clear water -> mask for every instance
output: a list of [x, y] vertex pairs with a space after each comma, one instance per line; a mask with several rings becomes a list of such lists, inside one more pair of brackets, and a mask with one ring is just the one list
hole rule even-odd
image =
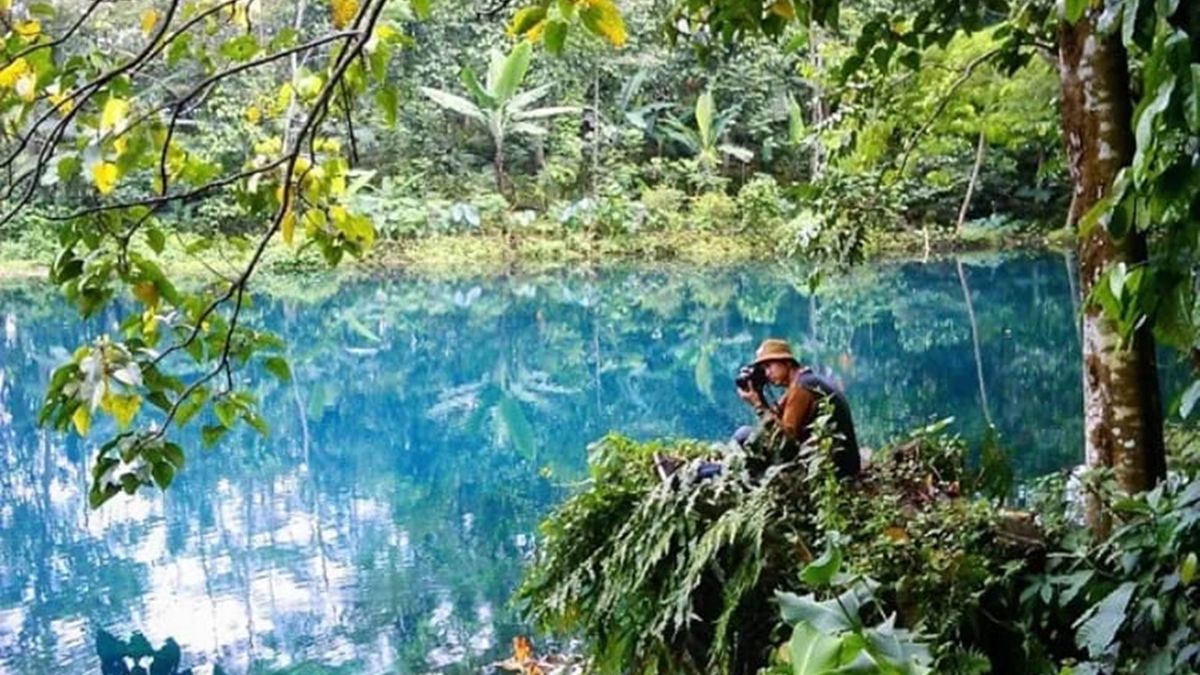
[[51, 289], [26, 284], [0, 291], [0, 673], [99, 673], [95, 642], [100, 628], [124, 637], [139, 629], [157, 646], [170, 636], [183, 647], [185, 666], [218, 663], [231, 673], [403, 673], [468, 671], [501, 657], [520, 626], [508, 604], [540, 518], [583, 473], [587, 443], [613, 429], [638, 437], [669, 435], [718, 439], [752, 418], [732, 393], [732, 375], [764, 336], [789, 337], [805, 360], [832, 374], [846, 388], [863, 441], [874, 445], [913, 426], [953, 414], [958, 432], [976, 441], [991, 418], [1021, 475], [1034, 475], [1074, 464], [1081, 440], [1079, 346], [1065, 260], [1050, 256], [971, 261], [960, 276], [955, 263], [888, 265], [827, 281], [815, 297], [807, 292], [803, 274], [768, 266], [711, 271], [623, 269], [440, 282], [399, 278], [342, 284], [316, 279], [288, 298], [261, 298], [250, 314], [290, 340], [295, 385], [254, 380], [274, 430], [268, 439], [240, 433], [210, 452], [195, 449], [170, 492], [118, 498], [99, 511], [88, 511], [85, 498], [92, 445], [36, 429], [35, 416], [49, 371], [68, 349], [115, 324], [111, 314], [82, 327]]

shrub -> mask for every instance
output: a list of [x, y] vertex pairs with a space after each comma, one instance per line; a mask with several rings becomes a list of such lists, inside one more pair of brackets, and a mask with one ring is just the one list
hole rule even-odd
[[691, 212], [692, 220], [691, 225], [696, 228], [712, 231], [727, 231], [733, 229], [737, 212], [734, 200], [721, 192], [707, 192], [692, 199]]
[[647, 213], [647, 224], [649, 228], [657, 230], [675, 230], [680, 228], [685, 220], [683, 211], [686, 201], [686, 196], [682, 191], [675, 188], [661, 186], [653, 188], [644, 188], [641, 193], [641, 202]]
[[742, 186], [737, 196], [738, 222], [743, 230], [753, 229], [767, 231], [779, 225], [785, 210], [785, 200], [774, 178], [768, 175], [758, 174]]
[[[813, 558], [810, 547], [833, 539], [832, 531], [840, 531], [851, 573], [878, 579], [880, 603], [901, 608], [900, 621], [928, 632], [933, 644], [949, 645], [935, 653], [942, 661], [960, 657], [959, 641], [973, 638], [972, 624], [983, 626], [981, 607], [1025, 565], [1026, 552], [1008, 547], [997, 530], [999, 509], [986, 501], [955, 496], [971, 476], [965, 471], [963, 444], [937, 427], [920, 431], [891, 446], [854, 486], [837, 482], [830, 461], [831, 441], [826, 434], [806, 447], [799, 460], [751, 474], [742, 451], [690, 442], [641, 444], [618, 436], [607, 437], [588, 451], [591, 479], [587, 488], [571, 497], [543, 523], [539, 553], [517, 594], [532, 619], [545, 630], [583, 634], [597, 672], [658, 673], [752, 673], [765, 664], [781, 634], [773, 592], [812, 589], [800, 572]], [[650, 469], [652, 455], [664, 452], [689, 460], [667, 483]], [[696, 477], [698, 460], [721, 453], [723, 473], [708, 480]]]

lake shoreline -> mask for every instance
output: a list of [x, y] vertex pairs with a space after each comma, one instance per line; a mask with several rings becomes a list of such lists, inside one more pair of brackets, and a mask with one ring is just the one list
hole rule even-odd
[[[584, 234], [556, 235], [523, 234], [519, 237], [497, 233], [436, 235], [416, 239], [380, 241], [362, 260], [346, 260], [339, 269], [348, 275], [400, 273], [443, 278], [545, 271], [570, 267], [595, 267], [610, 264], [669, 263], [708, 268], [735, 264], [803, 261], [781, 255], [773, 242], [761, 234], [712, 234], [699, 238], [695, 232], [655, 233], [614, 238], [596, 238]], [[927, 239], [919, 232], [896, 233], [869, 243], [864, 262], [932, 261], [966, 253], [994, 253], [1060, 251], [1070, 247], [1072, 235], [1059, 230], [1046, 233], [1022, 233], [998, 237], [960, 237], [954, 233], [938, 232]], [[271, 246], [257, 274], [284, 279], [331, 271], [314, 251], [293, 251], [281, 243]], [[0, 282], [45, 279], [48, 268], [44, 263], [26, 258], [0, 258]], [[159, 260], [166, 272], [183, 276], [202, 275], [209, 271], [196, 257], [168, 249]], [[225, 259], [234, 266], [245, 261], [234, 255]]]

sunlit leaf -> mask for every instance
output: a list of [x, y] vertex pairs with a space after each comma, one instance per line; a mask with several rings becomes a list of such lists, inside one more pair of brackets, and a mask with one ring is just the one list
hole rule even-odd
[[72, 415], [71, 420], [78, 435], [82, 437], [87, 436], [90, 430], [91, 422], [91, 417], [89, 409], [87, 405], [80, 405]]
[[358, 10], [358, 0], [331, 0], [331, 17], [334, 27], [340, 29], [347, 27], [353, 20]]
[[92, 168], [92, 175], [93, 181], [96, 187], [101, 194], [106, 195], [112, 192], [116, 185], [118, 180], [118, 169], [116, 164], [108, 162], [97, 162]]
[[103, 106], [100, 124], [100, 133], [103, 134], [116, 129], [123, 123], [127, 117], [129, 109], [129, 103], [125, 100], [118, 98], [109, 98]]
[[627, 39], [626, 27], [619, 11], [612, 0], [591, 0], [580, 13], [581, 19], [586, 27], [593, 33], [602, 37], [614, 46], [619, 47], [624, 45]]
[[141, 14], [140, 21], [141, 30], [144, 37], [149, 37], [158, 22], [158, 13], [156, 9], [152, 8], [148, 8]]

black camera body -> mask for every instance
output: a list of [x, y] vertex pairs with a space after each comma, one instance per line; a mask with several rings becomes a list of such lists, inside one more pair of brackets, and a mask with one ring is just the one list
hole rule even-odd
[[767, 377], [765, 368], [760, 364], [747, 364], [740, 368], [734, 382], [739, 389], [747, 391], [752, 389], [761, 393], [767, 383]]

